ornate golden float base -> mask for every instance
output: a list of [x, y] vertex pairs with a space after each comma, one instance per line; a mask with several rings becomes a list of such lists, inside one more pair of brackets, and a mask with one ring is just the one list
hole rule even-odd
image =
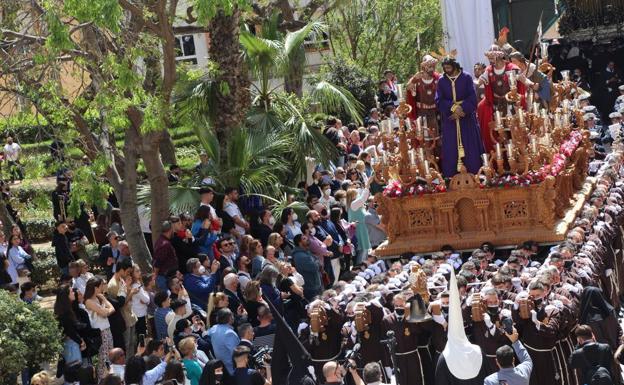
[[379, 195], [379, 213], [383, 215], [383, 221], [386, 225], [389, 239], [374, 250], [374, 254], [381, 257], [397, 256], [404, 253], [426, 253], [440, 250], [441, 246], [448, 244], [459, 250], [478, 248], [484, 242], [489, 241], [498, 247], [508, 245], [516, 245], [527, 240], [532, 240], [545, 243], [562, 241], [573, 224], [593, 190], [596, 180], [591, 177], [580, 179], [578, 174], [564, 172], [556, 177], [548, 177], [543, 183], [522, 187], [498, 188], [477, 189], [479, 188], [454, 189], [444, 193], [424, 195], [420, 197], [389, 198]]

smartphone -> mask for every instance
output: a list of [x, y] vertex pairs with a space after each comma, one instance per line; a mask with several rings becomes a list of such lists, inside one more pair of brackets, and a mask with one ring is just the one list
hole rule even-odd
[[145, 347], [145, 335], [143, 334], [139, 334], [138, 338], [138, 342], [139, 346], [144, 347]]
[[506, 334], [511, 334], [513, 333], [513, 321], [511, 318], [507, 317], [502, 319], [502, 327]]

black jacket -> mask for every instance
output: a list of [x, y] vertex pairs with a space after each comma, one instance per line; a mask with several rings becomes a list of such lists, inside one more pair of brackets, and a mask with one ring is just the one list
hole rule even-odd
[[176, 234], [174, 234], [170, 241], [175, 251], [178, 258], [178, 267], [179, 271], [183, 274], [187, 274], [186, 267], [186, 262], [191, 258], [197, 257], [194, 246], [192, 242], [187, 242]]
[[70, 262], [74, 261], [74, 258], [71, 252], [69, 242], [65, 234], [61, 234], [56, 230], [54, 232], [52, 243], [55, 249], [55, 253], [58, 265], [61, 269], [67, 267]]
[[610, 346], [607, 344], [595, 342], [588, 342], [574, 351], [569, 358], [570, 367], [580, 370], [582, 383], [586, 384], [590, 384], [594, 373], [595, 373], [598, 367], [605, 367], [611, 375], [613, 372], [613, 353]]

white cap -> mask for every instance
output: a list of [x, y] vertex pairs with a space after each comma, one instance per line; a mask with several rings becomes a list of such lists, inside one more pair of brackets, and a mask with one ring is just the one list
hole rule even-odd
[[621, 85], [617, 88], [621, 91], [624, 91], [624, 83], [623, 85]]
[[595, 114], [591, 113], [585, 113], [587, 114], [583, 115], [583, 120], [586, 121], [587, 121], [591, 119], [595, 119], [596, 118]]
[[609, 118], [612, 119], [616, 118], [620, 118], [622, 117], [621, 113], [616, 111], [617, 112], [613, 112], [609, 114]]

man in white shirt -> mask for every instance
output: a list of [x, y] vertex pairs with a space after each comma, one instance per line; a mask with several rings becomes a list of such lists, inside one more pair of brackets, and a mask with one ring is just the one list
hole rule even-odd
[[7, 162], [7, 165], [11, 174], [11, 178], [21, 180], [24, 178], [19, 159], [21, 152], [21, 148], [18, 143], [13, 142], [13, 138], [9, 136], [7, 139], [7, 143], [4, 147], [4, 155]]
[[210, 209], [210, 214], [213, 219], [217, 219], [218, 217], [216, 211], [211, 204], [214, 198], [214, 190], [209, 187], [205, 186], [200, 188], [199, 192], [201, 201], [200, 202], [200, 206], [208, 206]]
[[235, 225], [236, 234], [235, 234], [237, 238], [242, 238], [242, 237], [250, 227], [248, 222], [244, 218], [236, 202], [238, 201], [239, 196], [238, 189], [230, 187], [225, 190], [225, 194], [228, 201], [224, 206], [224, 210], [232, 219]]

